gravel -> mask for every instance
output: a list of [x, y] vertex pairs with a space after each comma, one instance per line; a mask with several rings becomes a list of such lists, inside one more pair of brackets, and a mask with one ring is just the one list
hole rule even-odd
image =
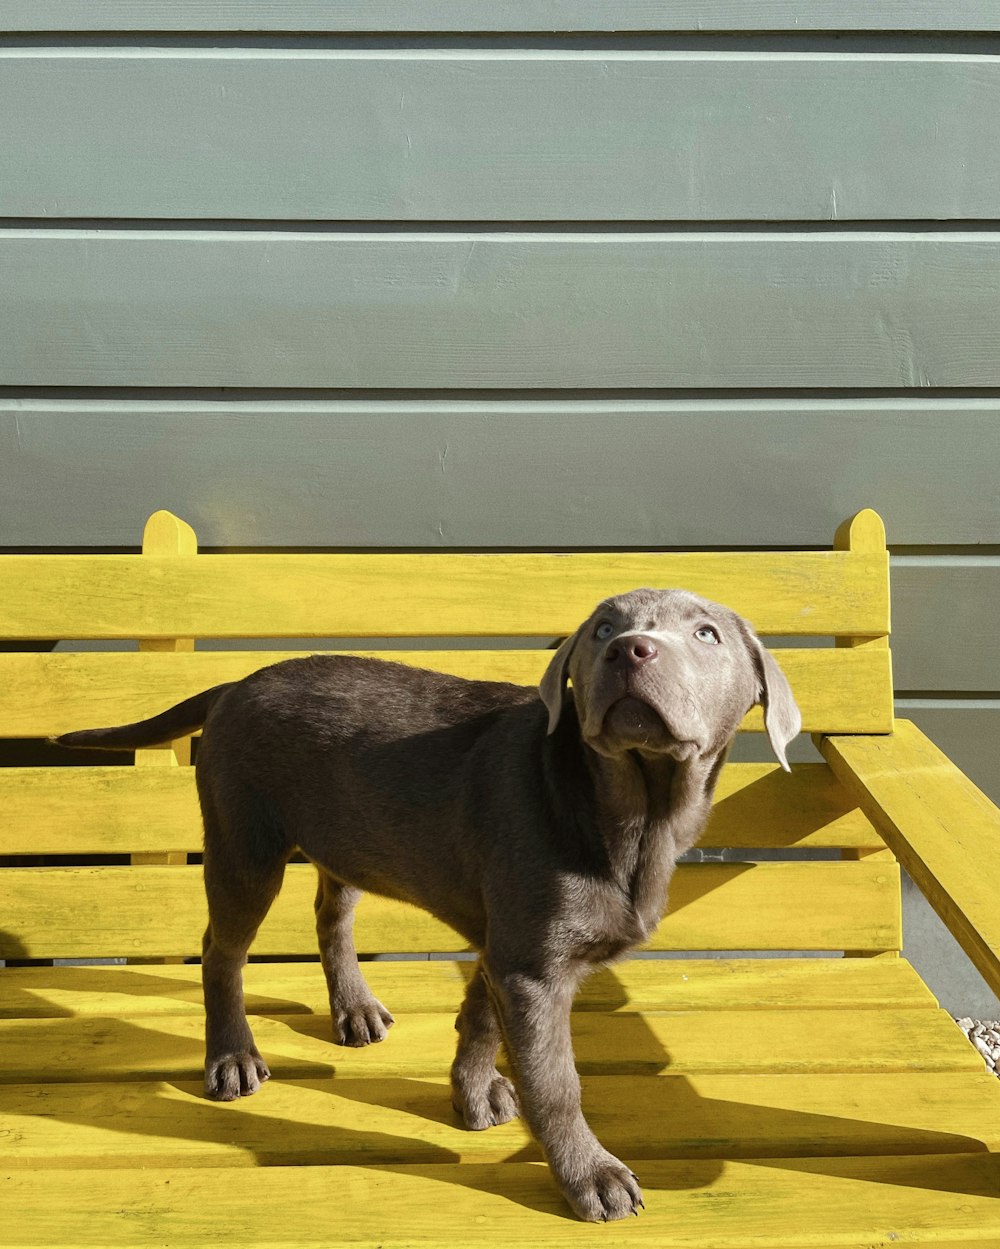
[[956, 1019], [956, 1022], [982, 1057], [989, 1070], [1000, 1077], [1000, 1021], [988, 1021], [974, 1020], [969, 1017]]

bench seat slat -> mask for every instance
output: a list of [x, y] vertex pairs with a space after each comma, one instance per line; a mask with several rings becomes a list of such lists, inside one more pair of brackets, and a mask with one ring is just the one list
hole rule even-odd
[[[202, 830], [192, 769], [119, 766], [0, 769], [0, 807], [6, 820], [2, 853], [12, 855], [124, 853], [167, 851], [201, 852]], [[885, 842], [824, 764], [797, 764], [790, 776], [776, 765], [729, 764], [720, 777], [712, 818], [698, 845], [705, 847], [773, 847], [879, 849]]]
[[[800, 1073], [867, 1071], [983, 1071], [982, 1060], [944, 1010], [920, 1008], [862, 1012], [855, 1010], [831, 1010], [639, 1012], [606, 1015], [584, 1011], [573, 1014], [574, 1049], [580, 1074], [646, 1075], [695, 1071], [740, 1074], [755, 1072]], [[87, 1082], [105, 1080], [198, 1080], [204, 1063], [204, 1020], [190, 1015], [0, 1021], [0, 1083]], [[412, 1078], [447, 1074], [456, 1049], [453, 1018], [440, 1012], [399, 1015], [385, 1042], [358, 1049], [333, 1044], [329, 1018], [302, 1014], [250, 1017], [255, 1039], [274, 1077], [283, 1079], [366, 1074]]]
[[[797, 958], [700, 959], [634, 958], [596, 971], [582, 984], [574, 1003], [574, 1010], [729, 1010], [936, 1006], [932, 993], [905, 959]], [[200, 967], [182, 964], [157, 966], [27, 967], [4, 969], [0, 1018], [54, 1018], [98, 1015], [134, 1018], [152, 1014], [203, 1014]], [[470, 961], [410, 960], [365, 962], [362, 972], [376, 996], [395, 1010], [456, 1013], [474, 966]], [[259, 1014], [304, 1013], [329, 1014], [325, 982], [319, 963], [251, 962], [243, 971], [249, 1011]]]
[[888, 632], [887, 554], [834, 551], [785, 553], [749, 551], [734, 559], [732, 552], [536, 554], [233, 554], [179, 558], [126, 555], [0, 555], [0, 582], [6, 589], [0, 609], [0, 636], [14, 639], [51, 638], [486, 636], [564, 636], [574, 631], [601, 599], [642, 586], [686, 588], [733, 608], [764, 634], [879, 635]]
[[[267, 651], [198, 651], [187, 654], [78, 652], [0, 654], [0, 737], [47, 737], [74, 729], [124, 723], [151, 716], [213, 685], [242, 678], [262, 667], [309, 652]], [[865, 647], [807, 649], [783, 648], [774, 652], [792, 686], [803, 715], [803, 731], [846, 734], [890, 732], [893, 727], [889, 651]], [[379, 658], [433, 669], [472, 679], [498, 680], [536, 686], [552, 657], [551, 650], [501, 650], [358, 652]], [[754, 707], [744, 720], [744, 730], [763, 731], [762, 710]]]
[[[670, 886], [668, 913], [646, 948], [708, 950], [794, 949], [811, 950], [891, 950], [900, 949], [899, 874], [895, 862], [860, 861], [681, 864]], [[192, 866], [16, 868], [7, 873], [4, 929], [0, 934], [0, 958], [58, 958], [197, 956], [207, 917], [200, 868]], [[359, 952], [451, 952], [466, 948], [464, 940], [429, 914], [409, 906], [368, 895], [358, 908], [354, 939]], [[316, 950], [313, 915], [316, 875], [311, 865], [293, 864], [286, 870], [285, 883], [251, 950], [258, 955], [314, 954]]]
[[[0, 1164], [5, 1170], [41, 1167], [351, 1165], [362, 1159], [367, 1163], [500, 1162], [541, 1158], [541, 1151], [520, 1120], [483, 1132], [466, 1131], [451, 1110], [447, 1078], [349, 1077], [270, 1081], [261, 1095], [224, 1107], [207, 1100], [199, 1082], [131, 1082], [116, 1084], [56, 1084], [6, 1087], [0, 1112]], [[981, 1148], [1000, 1151], [1000, 1083], [988, 1073], [863, 1073], [859, 1074], [598, 1076], [583, 1077], [583, 1104], [589, 1123], [609, 1150], [630, 1159], [711, 1157], [718, 1158], [969, 1152]]]
[[[378, 1166], [234, 1169], [176, 1168], [121, 1171], [70, 1170], [60, 1173], [58, 1201], [53, 1199], [51, 1172], [12, 1171], [1, 1199], [8, 1249], [36, 1249], [60, 1245], [150, 1249], [168, 1244], [177, 1249], [237, 1243], [244, 1249], [289, 1249], [309, 1245], [410, 1249], [414, 1246], [577, 1245], [595, 1235], [571, 1218], [543, 1163], [527, 1163]], [[638, 1218], [600, 1228], [601, 1246], [685, 1249], [712, 1244], [748, 1249], [801, 1245], [804, 1228], [816, 1249], [849, 1249], [882, 1243], [947, 1245], [954, 1249], [971, 1249], [1000, 1239], [1000, 1156], [988, 1153], [736, 1160], [699, 1159], [646, 1161], [640, 1170], [648, 1205]]]

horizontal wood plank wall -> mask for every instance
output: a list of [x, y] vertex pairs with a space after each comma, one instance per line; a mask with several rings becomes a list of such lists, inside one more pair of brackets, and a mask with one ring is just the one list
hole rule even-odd
[[[259, 547], [573, 548], [795, 545], [820, 549], [845, 517], [875, 499], [894, 544], [1000, 544], [996, 483], [1000, 478], [1000, 398], [735, 398], [687, 399], [485, 397], [475, 398], [255, 398], [245, 392], [225, 400], [0, 398], [0, 530], [7, 546], [135, 547], [152, 500], [184, 517], [196, 530], [202, 548]], [[899, 626], [919, 627], [920, 612], [908, 602]], [[921, 569], [913, 593], [929, 578]], [[515, 491], [523, 506], [509, 506]]]
[[[929, 691], [952, 691], [967, 697], [981, 691], [995, 689], [1000, 667], [1000, 555], [942, 556], [903, 556], [894, 561], [891, 588], [897, 632], [894, 642], [894, 672], [896, 688], [902, 693]], [[997, 485], [992, 491], [995, 509], [1000, 512]], [[995, 435], [1000, 442], [1000, 423]]]
[[479, 0], [388, 0], [147, 0], [140, 6], [129, 0], [6, 0], [2, 29], [15, 31], [402, 31], [411, 32], [608, 31], [857, 30], [883, 31], [1000, 30], [1000, 15], [990, 0], [954, 0], [945, 7], [935, 0], [769, 0], [749, 6], [742, 0], [633, 0], [620, 8], [599, 0], [498, 0], [486, 6]]
[[194, 524], [203, 545], [222, 549], [822, 548], [842, 518], [867, 505], [883, 514], [894, 550], [894, 667], [904, 712], [929, 728], [1000, 797], [1000, 772], [981, 735], [1000, 714], [995, 630], [1000, 529], [1000, 358], [997, 354], [1000, 166], [990, 138], [1000, 120], [1000, 62], [988, 33], [1000, 30], [1000, 12], [985, 0], [773, 0], [552, 1], [388, 0], [11, 0], [0, 17], [0, 141], [9, 157], [0, 192], [0, 550], [136, 548], [147, 512], [166, 505]]
[[[874, 74], [871, 54], [718, 51], [708, 42], [702, 49], [497, 49], [490, 55], [453, 48], [415, 49], [412, 55], [316, 45], [232, 50], [173, 48], [152, 56], [147, 50], [0, 48], [0, 129], [11, 172], [0, 187], [0, 216], [59, 216], [375, 220], [800, 220], [973, 218], [991, 215], [1000, 194], [1000, 162], [968, 159], [986, 135], [1000, 131], [1000, 64], [994, 56], [884, 58]], [[872, 122], [892, 117], [892, 144], [886, 144], [886, 125]], [[51, 135], [59, 134], [59, 159], [53, 160]]]
[[18, 309], [0, 342], [0, 376], [19, 386], [470, 387], [1000, 387], [996, 327], [1000, 317], [1000, 232], [718, 232], [494, 231], [487, 230], [370, 232], [349, 230], [61, 229], [0, 229], [0, 260], [6, 305]]

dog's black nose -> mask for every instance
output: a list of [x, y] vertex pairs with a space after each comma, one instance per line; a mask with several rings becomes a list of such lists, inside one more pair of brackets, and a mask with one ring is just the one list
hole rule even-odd
[[638, 665], [657, 659], [659, 653], [655, 644], [651, 638], [640, 635], [634, 635], [613, 641], [607, 649], [605, 655], [605, 660], [610, 663], [614, 663], [621, 658], [627, 663]]

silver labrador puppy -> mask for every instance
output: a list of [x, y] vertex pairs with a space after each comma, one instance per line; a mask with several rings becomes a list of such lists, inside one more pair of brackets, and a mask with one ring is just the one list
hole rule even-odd
[[[457, 1020], [459, 1039], [451, 1074], [454, 1105], [468, 1127], [479, 1130], [523, 1114], [571, 1207], [584, 1220], [610, 1220], [634, 1213], [643, 1200], [635, 1174], [597, 1141], [583, 1115], [570, 1035], [570, 1004], [585, 974], [648, 938], [661, 918], [675, 861], [701, 834], [728, 746], [749, 707], [763, 703], [767, 733], [780, 763], [802, 722], [787, 681], [748, 623], [728, 609], [681, 590], [640, 589], [605, 601], [555, 653], [538, 691], [499, 682], [469, 681], [392, 663], [342, 656], [295, 658], [200, 694], [149, 720], [117, 728], [70, 732], [59, 744], [125, 750], [167, 741], [205, 725], [196, 767], [205, 831], [205, 879], [210, 917], [202, 954], [207, 1033], [206, 1089], [222, 1101], [253, 1093], [269, 1075], [246, 1020], [241, 971], [248, 949], [282, 882], [285, 864], [297, 848], [319, 869], [316, 921], [336, 1040], [349, 1046], [381, 1041], [394, 1020], [361, 977], [352, 937], [353, 911], [363, 890], [418, 904], [454, 928], [481, 954]], [[514, 1086], [495, 1067], [501, 1041], [510, 1059]]]

